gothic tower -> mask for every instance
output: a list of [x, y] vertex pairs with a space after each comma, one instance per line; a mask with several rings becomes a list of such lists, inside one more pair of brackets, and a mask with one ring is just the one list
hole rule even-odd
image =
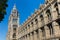
[[11, 14], [9, 18], [8, 31], [7, 40], [17, 40], [18, 31], [19, 23], [19, 16], [18, 12], [16, 8], [16, 5], [14, 5], [13, 10], [12, 8]]

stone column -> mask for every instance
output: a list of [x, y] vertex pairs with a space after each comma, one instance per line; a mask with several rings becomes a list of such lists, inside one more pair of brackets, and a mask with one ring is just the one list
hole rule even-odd
[[30, 33], [30, 40], [33, 40], [33, 35], [34, 34]]
[[26, 26], [25, 33], [25, 34], [29, 33], [27, 32], [27, 28]]
[[35, 31], [37, 29], [37, 25], [34, 19], [34, 25], [33, 26]]
[[24, 36], [24, 30], [22, 30], [22, 36]]
[[40, 40], [42, 40], [43, 36], [42, 38], [42, 30], [40, 29], [38, 29], [39, 39]]
[[38, 40], [37, 37], [37, 33], [38, 32], [34, 31], [34, 37], [33, 35], [34, 39], [34, 40]]
[[43, 27], [40, 25], [42, 25], [40, 17], [40, 15], [38, 15], [38, 28]]
[[52, 20], [56, 20], [58, 18], [58, 14], [57, 13], [56, 8], [54, 8], [54, 4], [51, 4], [51, 12]]
[[54, 21], [52, 24], [54, 33], [54, 36], [57, 36], [55, 37], [60, 36], [60, 31], [58, 23]]
[[29, 28], [27, 24], [27, 33], [29, 33]]
[[49, 39], [50, 37], [50, 31], [48, 27], [46, 26], [44, 26], [45, 32], [46, 39]]
[[26, 29], [25, 27], [24, 35], [26, 35]]
[[32, 24], [30, 22], [30, 32], [34, 31], [33, 30]]
[[27, 40], [29, 40], [29, 35], [27, 35]]

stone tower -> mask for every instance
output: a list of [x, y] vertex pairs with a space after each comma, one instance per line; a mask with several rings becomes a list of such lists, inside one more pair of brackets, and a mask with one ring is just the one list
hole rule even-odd
[[16, 5], [14, 5], [13, 10], [12, 8], [11, 14], [9, 18], [8, 31], [7, 40], [17, 40], [18, 31], [19, 23], [19, 16], [18, 12], [16, 8]]

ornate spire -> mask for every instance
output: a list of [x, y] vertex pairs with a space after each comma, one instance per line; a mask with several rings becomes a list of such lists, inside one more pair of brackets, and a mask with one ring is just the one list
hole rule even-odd
[[16, 8], [16, 4], [14, 4], [13, 10], [17, 9]]
[[15, 3], [11, 12], [11, 15], [13, 11], [17, 11], [16, 5]]

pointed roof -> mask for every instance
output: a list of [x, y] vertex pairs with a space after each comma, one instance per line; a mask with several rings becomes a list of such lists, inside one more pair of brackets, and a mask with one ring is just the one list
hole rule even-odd
[[13, 9], [14, 11], [16, 8], [16, 4], [14, 4]]
[[15, 3], [11, 12], [12, 15], [12, 12], [17, 11], [16, 5]]

